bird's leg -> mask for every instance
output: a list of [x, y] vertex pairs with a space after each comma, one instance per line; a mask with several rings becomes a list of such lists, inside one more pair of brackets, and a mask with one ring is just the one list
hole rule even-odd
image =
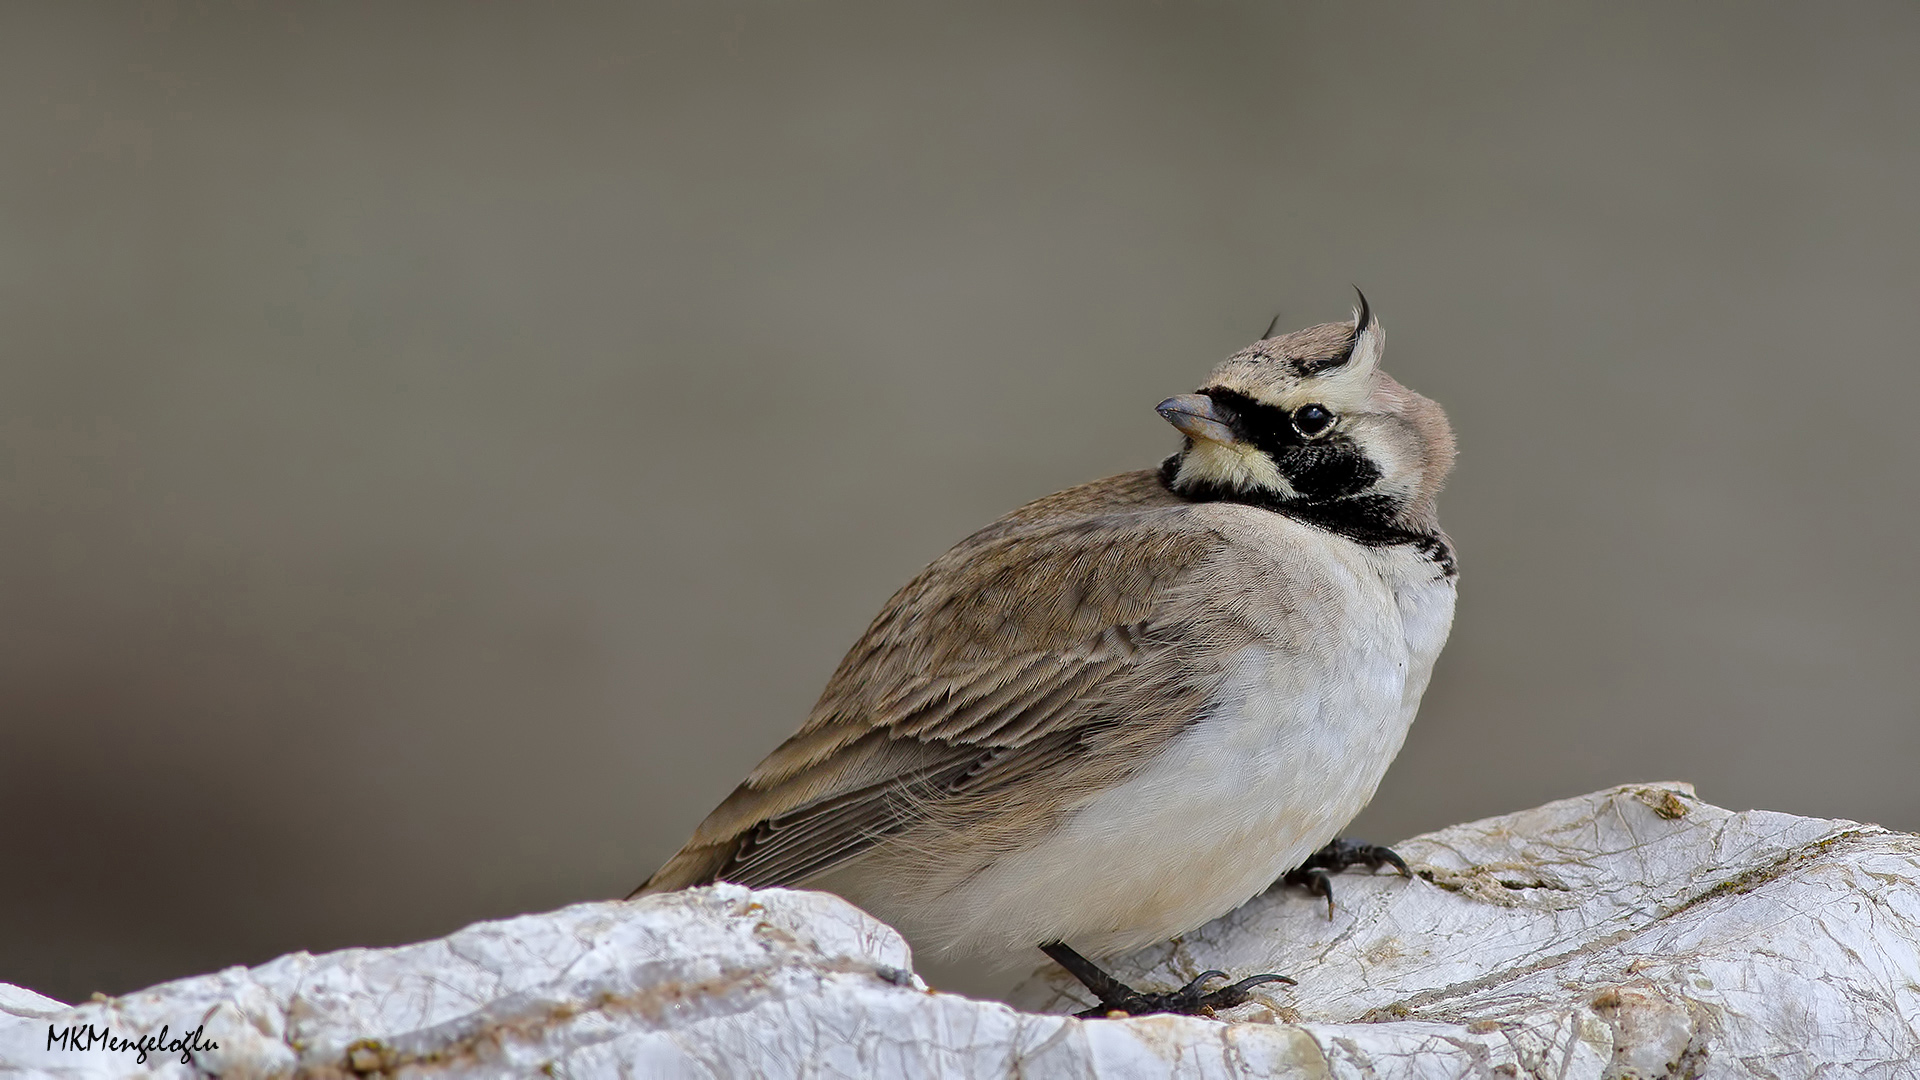
[[1233, 1007], [1249, 1000], [1249, 989], [1272, 981], [1293, 984], [1296, 980], [1277, 974], [1255, 975], [1210, 992], [1201, 989], [1209, 982], [1227, 977], [1225, 972], [1214, 970], [1204, 972], [1178, 990], [1167, 992], [1140, 992], [1126, 985], [1061, 941], [1040, 945], [1040, 949], [1079, 981], [1099, 999], [1100, 1005], [1076, 1014], [1079, 1018], [1100, 1018], [1116, 1011], [1135, 1016], [1156, 1013], [1211, 1016], [1214, 1010]]
[[1390, 864], [1402, 876], [1412, 876], [1404, 859], [1388, 847], [1337, 838], [1312, 855], [1300, 866], [1282, 876], [1278, 884], [1303, 888], [1312, 895], [1326, 898], [1329, 918], [1333, 918], [1334, 906], [1331, 875], [1357, 865], [1364, 865], [1373, 871]]

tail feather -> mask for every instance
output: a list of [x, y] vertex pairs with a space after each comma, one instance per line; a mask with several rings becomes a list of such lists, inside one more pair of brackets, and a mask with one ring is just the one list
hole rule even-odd
[[727, 859], [730, 846], [690, 846], [675, 855], [648, 879], [625, 898], [627, 899], [713, 883]]

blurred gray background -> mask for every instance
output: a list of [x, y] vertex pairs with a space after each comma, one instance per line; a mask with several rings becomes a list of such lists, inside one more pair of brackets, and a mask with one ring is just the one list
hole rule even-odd
[[1033, 495], [1157, 461], [1177, 443], [1151, 406], [1257, 335], [1277, 307], [1289, 327], [1345, 317], [1357, 281], [1389, 327], [1388, 369], [1450, 410], [1463, 452], [1442, 512], [1463, 556], [1459, 619], [1419, 724], [1356, 835], [1383, 841], [1624, 781], [1689, 778], [1711, 801], [1920, 827], [1920, 718], [1915, 696], [1920, 363], [1920, 7], [1909, 5], [749, 4], [188, 3], [15, 3], [0, 19], [0, 978], [69, 999], [280, 954], [421, 939], [478, 919], [624, 894], [792, 727], [880, 601], [946, 545]]

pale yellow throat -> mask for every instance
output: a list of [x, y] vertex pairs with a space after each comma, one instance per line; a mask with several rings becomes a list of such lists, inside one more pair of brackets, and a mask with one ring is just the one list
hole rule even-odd
[[1238, 490], [1262, 490], [1288, 498], [1297, 496], [1297, 492], [1280, 472], [1270, 456], [1245, 443], [1226, 443], [1197, 438], [1183, 456], [1174, 480], [1175, 488], [1211, 483]]

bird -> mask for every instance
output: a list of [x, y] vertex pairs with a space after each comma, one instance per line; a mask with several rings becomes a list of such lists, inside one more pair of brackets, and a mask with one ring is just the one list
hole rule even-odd
[[1226, 973], [1211, 971], [1172, 991], [1136, 991], [1093, 960], [1193, 931], [1284, 880], [1332, 898], [1326, 874], [1354, 865], [1407, 867], [1391, 850], [1337, 837], [1372, 797], [1405, 738], [1451, 625], [1458, 577], [1452, 542], [1437, 522], [1436, 499], [1456, 454], [1444, 410], [1381, 370], [1385, 331], [1362, 293], [1350, 319], [1264, 337], [1217, 364], [1196, 392], [1169, 397], [1155, 407], [1183, 441], [1160, 465], [1074, 486], [1023, 505], [962, 540], [891, 596], [839, 665], [798, 731], [767, 755], [633, 897], [717, 882], [833, 891], [942, 955], [976, 954], [1005, 963], [1036, 946], [1089, 988], [1100, 1004], [1083, 1015], [1214, 1012], [1285, 976], [1266, 972], [1208, 991]]

